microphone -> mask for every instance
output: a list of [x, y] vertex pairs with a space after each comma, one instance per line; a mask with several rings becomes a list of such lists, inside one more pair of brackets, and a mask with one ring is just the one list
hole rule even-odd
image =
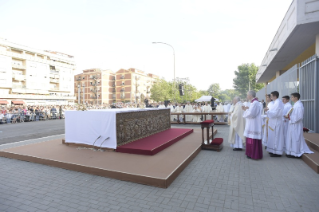
[[111, 137], [108, 137], [105, 139], [104, 140], [101, 144], [99, 150], [102, 151], [101, 148], [102, 144]]
[[101, 138], [101, 134], [95, 141], [93, 144], [94, 147], [95, 142], [99, 139]]

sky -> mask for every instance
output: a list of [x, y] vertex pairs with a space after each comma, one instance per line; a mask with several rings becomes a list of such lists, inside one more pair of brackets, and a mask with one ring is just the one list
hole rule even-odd
[[163, 42], [172, 45], [175, 50], [175, 77], [184, 78], [188, 77], [191, 84], [202, 90], [207, 90], [210, 84], [219, 83], [222, 89], [233, 89], [234, 72], [238, 66], [244, 63], [254, 63], [259, 66], [276, 32], [290, 5], [293, 0], [157, 0], [0, 0], [0, 37], [16, 43], [43, 50], [53, 50], [73, 55], [77, 65], [75, 75], [86, 69], [95, 68], [109, 69], [115, 72], [122, 68], [134, 68], [163, 77], [167, 80], [172, 80], [174, 76], [174, 60], [172, 47], [161, 44], [152, 44], [152, 42]]

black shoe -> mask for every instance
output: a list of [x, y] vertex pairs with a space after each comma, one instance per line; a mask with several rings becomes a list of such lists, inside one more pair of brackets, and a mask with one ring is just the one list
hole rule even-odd
[[234, 148], [233, 151], [241, 151], [243, 149], [239, 148]]
[[275, 154], [271, 153], [269, 153], [270, 155], [270, 157], [281, 157], [282, 155]]
[[251, 159], [251, 157], [247, 156], [248, 159]]
[[267, 146], [265, 146], [265, 151], [267, 148]]
[[300, 159], [302, 157], [298, 157], [291, 155], [286, 155], [286, 157], [291, 158]]

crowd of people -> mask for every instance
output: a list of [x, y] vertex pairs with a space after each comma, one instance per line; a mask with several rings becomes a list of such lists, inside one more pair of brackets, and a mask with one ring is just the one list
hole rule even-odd
[[[313, 153], [308, 147], [303, 136], [303, 119], [304, 109], [299, 93], [292, 93], [291, 96], [283, 96], [281, 100], [277, 91], [272, 92], [266, 96], [266, 101], [259, 102], [254, 91], [249, 91], [247, 94], [247, 98], [249, 102], [245, 104], [241, 102], [239, 97], [235, 97], [229, 112], [229, 119], [230, 129], [228, 142], [229, 142], [234, 151], [240, 151], [246, 149], [247, 158], [258, 160], [263, 158], [263, 145], [271, 157], [280, 157], [285, 153], [287, 157], [300, 158], [305, 153]], [[293, 107], [290, 103], [290, 99], [293, 103]]]

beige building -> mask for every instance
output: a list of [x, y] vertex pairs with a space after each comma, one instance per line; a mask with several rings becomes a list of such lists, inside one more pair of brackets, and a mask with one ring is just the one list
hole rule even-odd
[[[78, 96], [80, 96], [80, 102], [83, 103], [83, 102], [91, 104], [108, 104], [118, 102], [142, 102], [146, 99], [150, 99], [150, 90], [152, 85], [159, 77], [155, 75], [147, 73], [143, 71], [132, 68], [128, 69], [121, 69], [115, 73], [109, 70], [103, 70], [97, 68], [84, 70], [82, 74], [74, 75], [74, 90], [76, 97], [76, 102], [78, 102]], [[81, 88], [79, 94], [79, 86]]]
[[[115, 99], [115, 75], [112, 71], [108, 70], [103, 70], [97, 68], [84, 70], [82, 74], [74, 75], [74, 90], [76, 98], [76, 102], [84, 103], [95, 104], [107, 104], [112, 103]], [[80, 93], [80, 99], [78, 98]]]
[[75, 64], [73, 56], [53, 51], [43, 51], [10, 42], [0, 38], [0, 96], [1, 104], [16, 104], [23, 103], [27, 105], [62, 105], [73, 104], [75, 99], [74, 94], [74, 76]]

